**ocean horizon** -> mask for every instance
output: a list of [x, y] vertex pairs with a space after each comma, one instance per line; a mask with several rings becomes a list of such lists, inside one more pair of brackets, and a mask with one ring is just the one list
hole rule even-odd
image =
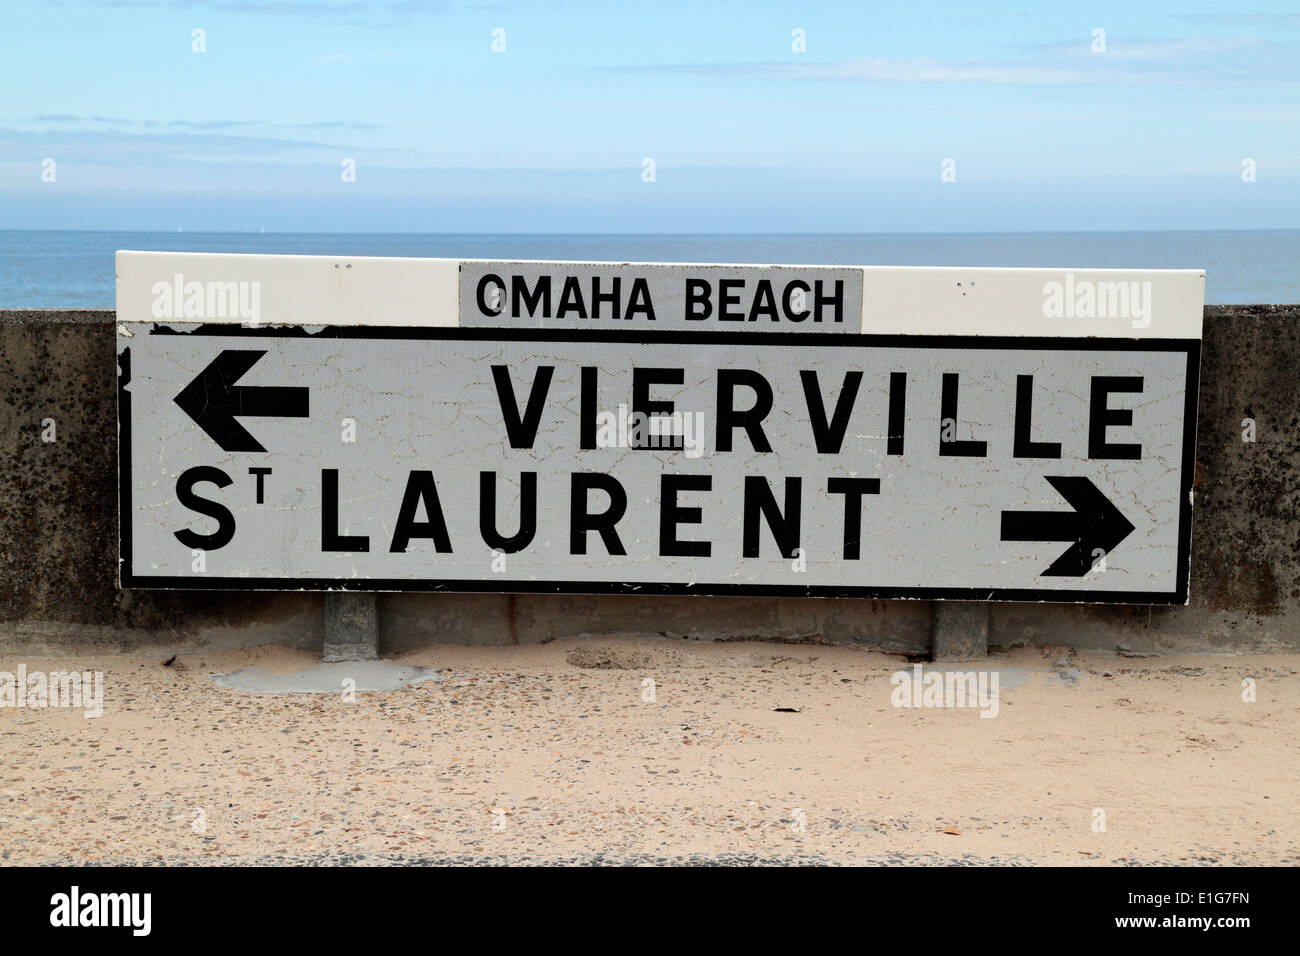
[[1300, 230], [1100, 232], [876, 233], [673, 233], [557, 234], [535, 233], [337, 233], [0, 230], [0, 308], [113, 308], [115, 300], [114, 254], [118, 249], [267, 254], [528, 259], [988, 267], [1205, 269], [1207, 304], [1300, 304]]

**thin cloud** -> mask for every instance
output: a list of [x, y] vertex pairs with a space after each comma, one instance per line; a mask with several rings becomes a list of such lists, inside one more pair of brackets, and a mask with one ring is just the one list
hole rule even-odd
[[191, 0], [185, 3], [174, 0], [90, 0], [90, 5], [110, 9], [143, 9], [174, 8], [205, 9], [229, 12], [267, 14], [295, 16], [336, 16], [340, 14], [356, 13], [379, 7], [392, 8], [403, 8], [409, 5], [402, 2], [370, 4], [350, 0], [340, 3], [305, 0], [223, 0]]
[[371, 130], [385, 128], [379, 124], [357, 121], [332, 120], [307, 123], [284, 124], [293, 128], [314, 129], [360, 129]]
[[1282, 55], [1291, 53], [1288, 49], [1255, 35], [1207, 36], [1200, 35], [1170, 39], [1130, 36], [1114, 31], [1107, 31], [1105, 54], [1093, 53], [1091, 32], [1074, 41], [1018, 45], [1018, 49], [1030, 55], [1087, 59], [1102, 56], [1108, 59], [1121, 60], [1136, 63], [1156, 63], [1178, 61], [1200, 61], [1203, 57], [1236, 55], [1267, 50]]
[[1252, 52], [1260, 46], [1250, 38], [1239, 38], [1241, 42], [1211, 46], [1192, 41], [1138, 46], [1122, 55], [1108, 53], [1076, 58], [1056, 55], [1027, 60], [1012, 60], [864, 57], [814, 63], [764, 62], [614, 66], [601, 68], [604, 72], [730, 76], [764, 76], [789, 79], [832, 80], [927, 85], [1090, 86], [1157, 85], [1194, 87], [1233, 84], [1295, 85], [1300, 79], [1295, 60], [1264, 63], [1255, 55], [1223, 60], [1227, 51]]
[[1283, 27], [1300, 26], [1300, 13], [1272, 14], [1234, 12], [1229, 14], [1207, 13], [1183, 14], [1185, 13], [1172, 14], [1176, 19], [1203, 22], [1210, 22], [1230, 26], [1252, 25], [1274, 28]]
[[90, 123], [116, 125], [129, 125], [132, 121], [126, 119], [114, 117], [107, 117], [98, 115], [84, 116], [69, 114], [37, 114], [32, 118], [34, 122], [51, 123], [74, 123], [81, 124]]
[[607, 72], [661, 74], [671, 73], [726, 76], [745, 76], [762, 75], [782, 78], [856, 80], [903, 83], [933, 84], [938, 83], [1054, 84], [1095, 82], [1095, 74], [1085, 69], [1012, 64], [975, 60], [958, 61], [923, 58], [901, 59], [881, 57], [863, 57], [836, 61], [804, 64], [765, 62], [700, 64], [669, 64], [604, 67]]
[[[449, 8], [491, 9], [497, 6], [471, 3], [434, 3], [429, 0], [386, 0], [371, 2], [356, 0], [325, 0], [321, 3], [310, 0], [178, 0], [88, 0], [89, 5], [105, 9], [154, 9], [181, 8], [248, 15], [285, 17], [302, 21], [323, 18], [354, 24], [410, 18], [439, 13]], [[64, 1], [62, 5], [73, 5]]]
[[149, 133], [118, 130], [63, 130], [47, 132], [0, 128], [0, 153], [18, 155], [38, 149], [51, 156], [81, 157], [99, 164], [137, 165], [168, 161], [212, 161], [217, 159], [242, 162], [294, 158], [310, 154], [334, 156], [343, 151], [352, 151], [354, 147], [317, 140], [262, 136], [236, 135], [218, 132], [167, 132]]
[[366, 130], [383, 129], [382, 125], [363, 121], [334, 119], [306, 122], [286, 122], [282, 123], [259, 120], [174, 120], [170, 121], [144, 120], [139, 121], [116, 117], [84, 116], [69, 114], [37, 114], [31, 118], [33, 123], [67, 125], [108, 125], [123, 130], [164, 128], [197, 132], [208, 132], [238, 129]]

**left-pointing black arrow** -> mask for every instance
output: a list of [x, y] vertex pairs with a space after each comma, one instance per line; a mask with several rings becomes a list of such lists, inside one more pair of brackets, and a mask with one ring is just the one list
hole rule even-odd
[[1134, 526], [1088, 478], [1075, 476], [1043, 476], [1075, 510], [1071, 511], [1032, 512], [1001, 512], [1001, 539], [1005, 541], [1074, 541], [1073, 545], [1040, 575], [1080, 577], [1091, 571], [1098, 550], [1103, 556], [1108, 554], [1134, 530]]
[[236, 420], [236, 416], [269, 417], [307, 417], [309, 413], [309, 389], [305, 387], [239, 386], [234, 384], [267, 353], [263, 350], [223, 350], [203, 371], [173, 399], [223, 450], [233, 452], [265, 452], [265, 448]]

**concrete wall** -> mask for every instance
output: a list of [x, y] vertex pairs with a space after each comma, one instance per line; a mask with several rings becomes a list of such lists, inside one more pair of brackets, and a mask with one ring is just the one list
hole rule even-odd
[[[115, 347], [112, 311], [0, 311], [0, 650], [38, 652], [76, 645], [109, 649], [215, 647], [271, 643], [318, 648], [323, 627], [321, 594], [296, 593], [119, 591], [114, 583], [117, 557]], [[1300, 306], [1207, 307], [1197, 447], [1199, 477], [1194, 515], [1191, 603], [1187, 608], [1010, 604], [990, 604], [990, 644], [1046, 644], [1109, 648], [1124, 644], [1135, 653], [1172, 650], [1300, 648]], [[382, 651], [392, 652], [432, 643], [528, 643], [581, 635], [656, 634], [703, 639], [767, 639], [861, 643], [903, 653], [927, 652], [933, 611], [929, 602], [755, 598], [388, 594], [379, 597]], [[1255, 418], [1258, 441], [1243, 443], [1241, 421]], [[42, 442], [42, 420], [55, 419], [57, 442]]]

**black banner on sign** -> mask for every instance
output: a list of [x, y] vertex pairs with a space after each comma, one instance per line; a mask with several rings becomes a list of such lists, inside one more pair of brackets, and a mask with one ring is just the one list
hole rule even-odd
[[[0, 869], [0, 903], [6, 945], [12, 952], [31, 952], [28, 946], [109, 945], [129, 951], [139, 944], [188, 945], [199, 939], [256, 937], [258, 948], [320, 944], [332, 948], [364, 939], [369, 945], [435, 934], [440, 945], [472, 939], [500, 941], [498, 926], [504, 922], [553, 939], [623, 933], [662, 935], [681, 929], [678, 917], [648, 905], [645, 913], [630, 915], [628, 899], [654, 900], [689, 892], [697, 910], [722, 907], [713, 930], [704, 919], [690, 932], [697, 943], [724, 932], [732, 942], [750, 932], [767, 937], [773, 920], [792, 927], [832, 920], [868, 939], [907, 937], [914, 945], [932, 930], [935, 949], [945, 951], [961, 938], [974, 947], [1002, 947], [1012, 940], [1120, 943], [1148, 947], [1207, 940], [1219, 950], [1280, 936], [1288, 924], [1291, 869], [989, 867], [972, 858], [967, 866], [854, 867], [852, 875], [837, 869], [809, 869], [805, 858], [772, 859], [694, 856], [692, 869], [624, 868], [613, 878], [588, 869], [621, 866], [618, 856], [566, 857], [561, 871], [477, 866], [468, 857], [395, 860], [397, 867], [324, 869], [311, 867], [47, 868]], [[739, 893], [790, 903], [769, 920], [726, 909]], [[429, 873], [426, 868], [451, 866], [456, 873]]]

